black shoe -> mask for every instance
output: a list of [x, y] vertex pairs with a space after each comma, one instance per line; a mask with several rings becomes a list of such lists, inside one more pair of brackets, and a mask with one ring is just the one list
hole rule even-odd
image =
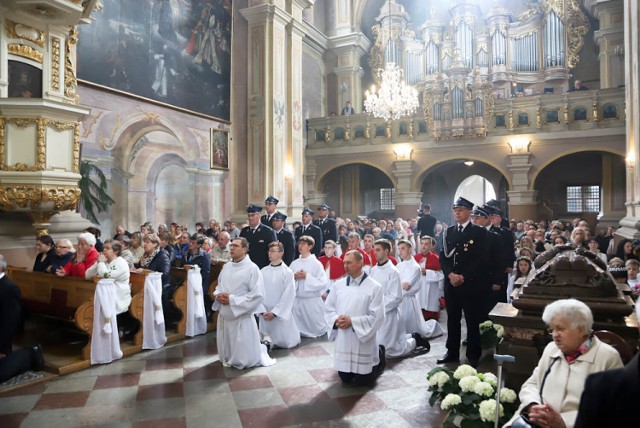
[[431, 347], [430, 344], [429, 340], [423, 337], [418, 333], [417, 332], [412, 334], [412, 338], [414, 338], [416, 342], [416, 346], [419, 347], [425, 348], [427, 352], [429, 352]]
[[40, 344], [36, 344], [30, 348], [31, 356], [31, 369], [34, 371], [41, 371], [45, 368], [45, 364], [42, 346]]
[[437, 360], [437, 364], [442, 364], [455, 362], [456, 363], [460, 362], [459, 361], [459, 356], [455, 356], [448, 353], [441, 357], [443, 358]]
[[468, 362], [469, 365], [474, 368], [477, 368], [479, 364], [479, 360], [475, 358], [467, 358]]
[[273, 345], [270, 341], [266, 340], [262, 340], [261, 343], [261, 344], [265, 345], [269, 353], [273, 349]]
[[465, 340], [462, 341], [462, 346], [467, 346], [468, 342], [466, 338]]
[[378, 376], [381, 375], [384, 371], [386, 367], [386, 350], [384, 346], [383, 345], [379, 345], [379, 359], [380, 361], [378, 365]]

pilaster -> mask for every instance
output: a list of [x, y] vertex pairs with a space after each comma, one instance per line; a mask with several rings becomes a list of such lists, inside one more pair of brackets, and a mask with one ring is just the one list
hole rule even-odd
[[512, 182], [513, 186], [512, 190], [507, 191], [510, 217], [521, 219], [538, 217], [537, 208], [537, 190], [530, 190], [530, 174], [532, 166], [530, 160], [532, 155], [528, 151], [528, 145], [515, 153], [509, 154], [510, 164], [506, 166], [512, 174]]
[[591, 0], [587, 2], [591, 14], [599, 20], [599, 30], [594, 32], [594, 39], [599, 48], [600, 76], [600, 89], [620, 87], [619, 86], [624, 84], [624, 5], [622, 0]]
[[416, 217], [416, 210], [421, 206], [422, 192], [418, 192], [412, 191], [412, 180], [416, 173], [416, 165], [414, 161], [410, 159], [398, 159], [394, 164], [394, 169], [393, 173], [397, 180], [397, 184], [395, 192], [395, 214], [397, 217], [408, 218]]

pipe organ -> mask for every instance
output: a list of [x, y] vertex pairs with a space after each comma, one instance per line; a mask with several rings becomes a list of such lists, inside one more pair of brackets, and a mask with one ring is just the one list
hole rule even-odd
[[[468, 135], [479, 135], [485, 132], [493, 99], [541, 94], [551, 88], [555, 94], [568, 91], [571, 69], [577, 65], [579, 58], [578, 54], [583, 45], [583, 37], [589, 29], [588, 19], [580, 8], [579, 0], [539, 0], [526, 3], [516, 16], [499, 2], [495, 2], [486, 13], [481, 13], [475, 0], [457, 0], [446, 10], [437, 11], [432, 7], [430, 17], [423, 23], [410, 23], [408, 14], [396, 0], [386, 0], [373, 30], [376, 40], [371, 52], [372, 75], [386, 61], [392, 61], [404, 68], [404, 75], [407, 82], [422, 91], [422, 102], [428, 124], [435, 137], [446, 138]], [[446, 12], [451, 19], [447, 22], [441, 18]]]

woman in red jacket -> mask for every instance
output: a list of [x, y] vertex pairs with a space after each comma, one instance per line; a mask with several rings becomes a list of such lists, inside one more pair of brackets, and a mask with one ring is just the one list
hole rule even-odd
[[56, 270], [56, 275], [61, 277], [66, 276], [79, 277], [84, 278], [86, 270], [97, 262], [98, 252], [95, 247], [96, 241], [95, 236], [87, 232], [85, 232], [78, 235], [77, 251], [74, 258], [62, 267]]

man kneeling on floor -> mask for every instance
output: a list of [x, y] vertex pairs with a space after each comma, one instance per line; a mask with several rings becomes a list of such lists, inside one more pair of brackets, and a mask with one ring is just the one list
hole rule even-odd
[[384, 322], [384, 312], [382, 290], [381, 285], [363, 272], [363, 256], [356, 250], [351, 250], [344, 256], [344, 265], [347, 276], [337, 281], [334, 285], [325, 303], [325, 318], [329, 327], [328, 338], [335, 341], [334, 366], [343, 382], [348, 383], [352, 382], [359, 386], [372, 386], [385, 369], [385, 351], [383, 346], [378, 346], [376, 340], [377, 331]]
[[214, 293], [215, 301], [212, 307], [213, 311], [220, 310], [217, 325], [217, 345], [220, 360], [224, 366], [230, 366], [240, 369], [257, 366], [270, 366], [275, 364], [275, 360], [269, 357], [267, 347], [260, 343], [260, 337], [254, 315], [265, 312], [263, 304], [263, 292], [264, 288], [263, 279], [260, 269], [251, 260], [247, 254], [249, 247], [248, 241], [243, 237], [234, 239], [230, 245], [230, 254], [233, 262], [225, 264], [219, 276], [218, 285]]

